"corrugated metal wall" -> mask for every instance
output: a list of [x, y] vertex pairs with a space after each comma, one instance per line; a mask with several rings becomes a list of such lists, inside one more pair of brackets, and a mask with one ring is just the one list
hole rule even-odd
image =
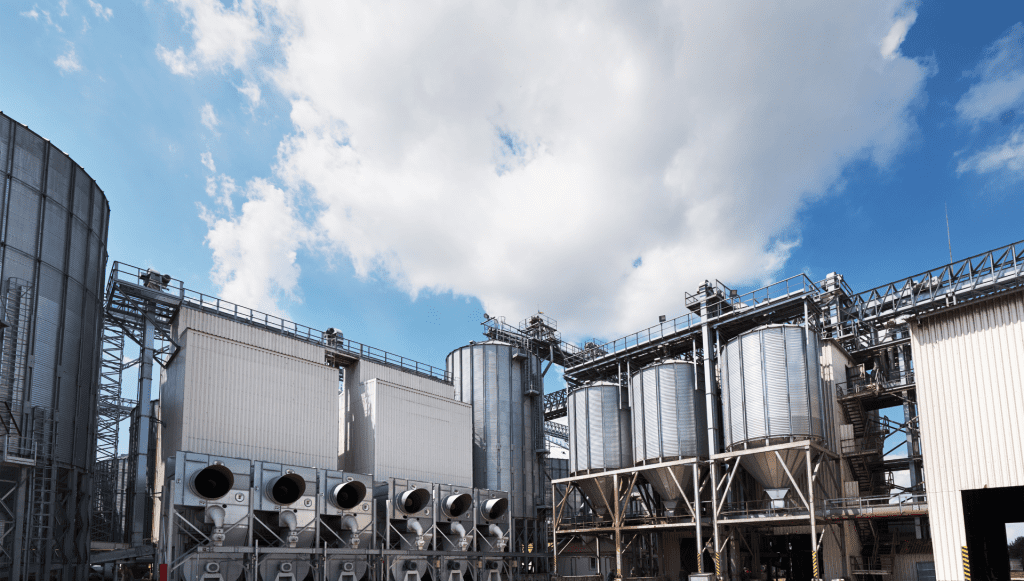
[[[831, 420], [831, 430], [827, 424], [826, 429], [829, 438], [833, 439], [832, 449], [839, 450], [838, 442], [840, 427], [845, 421], [845, 413], [837, 400], [837, 384], [845, 382], [847, 374], [846, 369], [851, 363], [851, 359], [842, 347], [832, 339], [822, 341], [820, 353], [821, 379], [823, 394], [826, 404], [826, 414]], [[847, 521], [835, 526], [840, 526], [845, 536], [846, 556], [860, 556], [862, 552], [862, 544], [856, 526], [853, 522]], [[847, 460], [840, 460], [840, 479], [842, 483], [853, 482], [853, 489], [857, 491], [857, 485]], [[831, 481], [824, 481], [823, 485], [829, 497], [848, 496], [842, 488]], [[847, 558], [846, 565], [850, 566]]]
[[394, 367], [370, 361], [361, 360], [345, 368], [345, 378], [346, 388], [353, 387], [372, 379], [380, 379], [387, 382], [443, 397], [454, 398], [454, 389], [452, 384], [406, 372]]
[[966, 544], [961, 490], [1024, 485], [1024, 374], [1024, 294], [1016, 294], [925, 318], [910, 327], [915, 366], [923, 452], [937, 578], [943, 580], [964, 579], [959, 548]]
[[[324, 364], [322, 348], [319, 363], [315, 360], [309, 346], [247, 325], [196, 313], [186, 308], [177, 321], [180, 351], [162, 377], [161, 396], [164, 427], [162, 457], [167, 458], [179, 450], [298, 465], [333, 468], [337, 465], [338, 409], [336, 403], [339, 371]], [[262, 346], [276, 347], [272, 351]]]
[[191, 308], [185, 307], [180, 310], [174, 322], [172, 332], [175, 340], [188, 329], [195, 329], [210, 335], [281, 354], [321, 364], [325, 362], [325, 350], [321, 347], [297, 340], [237, 321]]
[[391, 477], [463, 486], [473, 486], [472, 455], [472, 406], [452, 399], [374, 378], [346, 390], [341, 396], [345, 404], [342, 426], [346, 433], [339, 468], [346, 471], [373, 475], [375, 480], [381, 481]]

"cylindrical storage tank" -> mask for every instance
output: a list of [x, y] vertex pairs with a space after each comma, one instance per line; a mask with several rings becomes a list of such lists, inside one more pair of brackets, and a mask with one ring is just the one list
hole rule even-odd
[[[724, 441], [727, 450], [756, 447], [796, 440], [823, 440], [823, 401], [820, 374], [818, 335], [801, 326], [789, 325], [773, 325], [752, 330], [729, 341], [721, 358]], [[757, 454], [742, 456], [742, 465], [762, 486], [776, 508], [782, 508], [794, 483], [801, 488], [806, 486], [805, 454], [801, 449], [780, 449], [771, 454]]]
[[633, 459], [638, 464], [708, 456], [706, 409], [703, 373], [694, 363], [679, 361], [667, 361], [647, 367], [632, 375], [630, 399], [632, 429]]
[[544, 501], [543, 472], [537, 450], [545, 450], [543, 439], [543, 384], [541, 359], [505, 343], [493, 340], [461, 347], [449, 354], [446, 360], [447, 369], [453, 376], [455, 398], [473, 405], [473, 488], [507, 491], [511, 502], [512, 516], [516, 518], [535, 518], [536, 506]]
[[[707, 458], [708, 452], [705, 393], [702, 369], [692, 363], [681, 361], [666, 361], [646, 367], [631, 376], [630, 405], [632, 429], [633, 458], [636, 464], [649, 464], [696, 457]], [[667, 510], [678, 511], [680, 499], [692, 495], [693, 470], [691, 466], [676, 465], [669, 467], [661, 467], [646, 473], [646, 478], [658, 493]]]
[[3, 330], [4, 377], [0, 378], [0, 399], [11, 408], [11, 415], [3, 414], [4, 423], [16, 421], [22, 434], [47, 431], [56, 425], [52, 462], [58, 466], [90, 470], [90, 450], [95, 436], [89, 431], [95, 414], [95, 396], [98, 373], [99, 343], [109, 207], [105, 196], [90, 176], [63, 152], [27, 128], [0, 113], [0, 161], [2, 165], [4, 226], [0, 240], [1, 263], [0, 280], [5, 321], [11, 325]]
[[[92, 512], [90, 476], [96, 439], [94, 428], [102, 316], [102, 303], [109, 207], [103, 192], [79, 165], [47, 140], [0, 113], [0, 190], [3, 224], [0, 234], [0, 304], [4, 326], [0, 332], [0, 413], [10, 455], [19, 456], [36, 446], [38, 467], [54, 468], [49, 481], [10, 494], [10, 498], [41, 498], [52, 506], [38, 509], [50, 514], [80, 516]], [[51, 527], [52, 547], [65, 556], [64, 572], [70, 565], [82, 579], [88, 572], [89, 520], [74, 525]], [[11, 522], [9, 531], [25, 530], [21, 540], [5, 531], [1, 549], [10, 556], [18, 543], [27, 548], [36, 528]], [[49, 563], [49, 548], [23, 552], [22, 576]], [[13, 461], [0, 469], [0, 479], [19, 482], [18, 469]], [[109, 455], [105, 466], [114, 466]]]
[[624, 468], [632, 465], [632, 446], [630, 442], [630, 419], [629, 410], [620, 405], [619, 385], [609, 382], [591, 382], [568, 394], [567, 407], [569, 434], [569, 468], [571, 474]]
[[819, 342], [816, 334], [796, 325], [773, 325], [752, 330], [729, 341], [721, 358], [723, 415], [725, 445], [728, 450], [733, 450], [745, 444], [749, 447], [800, 439], [823, 439], [823, 411], [819, 361]]

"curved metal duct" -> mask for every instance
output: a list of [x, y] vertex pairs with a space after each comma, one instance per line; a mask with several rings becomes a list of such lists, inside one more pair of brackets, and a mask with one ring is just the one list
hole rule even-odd
[[305, 492], [306, 485], [304, 479], [297, 474], [292, 473], [283, 475], [273, 478], [265, 488], [267, 497], [273, 502], [280, 505], [289, 505], [295, 502], [301, 498]]
[[367, 488], [362, 482], [356, 481], [352, 481], [339, 484], [333, 488], [329, 497], [331, 503], [335, 505], [338, 509], [348, 510], [353, 508], [360, 504], [366, 497]]
[[431, 499], [430, 491], [425, 488], [418, 488], [407, 490], [397, 495], [395, 499], [397, 508], [406, 514], [412, 515], [422, 511], [429, 503]]
[[467, 512], [472, 506], [473, 502], [472, 495], [467, 493], [448, 495], [442, 502], [442, 509], [445, 515], [451, 518], [458, 518]]
[[501, 518], [508, 512], [508, 499], [504, 498], [497, 498], [488, 500], [481, 505], [480, 511], [483, 518], [488, 521], [493, 521]]
[[216, 500], [226, 495], [232, 488], [234, 484], [234, 476], [230, 469], [220, 464], [214, 464], [206, 467], [193, 473], [189, 480], [190, 488], [196, 495], [205, 500]]

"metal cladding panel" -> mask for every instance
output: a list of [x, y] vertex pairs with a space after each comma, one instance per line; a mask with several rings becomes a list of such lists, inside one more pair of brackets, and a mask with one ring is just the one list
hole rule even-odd
[[936, 579], [962, 579], [959, 548], [966, 545], [961, 490], [1017, 486], [1024, 482], [1024, 441], [1019, 437], [1024, 431], [1024, 294], [1018, 293], [927, 317], [910, 326], [915, 372], [924, 464], [927, 471], [928, 503], [935, 555]]
[[607, 470], [632, 466], [632, 446], [630, 438], [629, 410], [619, 410], [619, 387], [614, 383], [600, 382], [584, 386], [568, 394], [570, 447], [570, 472], [575, 473], [590, 470]]
[[634, 404], [631, 408], [634, 434], [646, 434], [633, 440], [633, 459], [637, 462], [676, 458], [684, 458], [707, 455], [706, 408], [704, 400], [703, 375], [695, 376], [696, 367], [692, 363], [676, 362], [667, 362], [649, 367], [632, 376], [632, 400]]
[[[98, 357], [100, 282], [83, 277], [67, 276], [105, 268], [105, 233], [88, 227], [93, 196], [105, 206], [103, 194], [90, 177], [64, 154], [34, 133], [0, 113], [0, 192], [4, 192], [0, 213], [4, 220], [0, 244], [2, 293], [15, 277], [29, 293], [23, 297], [30, 310], [28, 320], [21, 321], [21, 328], [5, 332], [25, 333], [31, 367], [31, 384], [18, 391], [19, 402], [5, 401], [14, 410], [27, 409], [25, 402], [51, 412], [55, 422], [54, 465], [91, 470], [87, 432], [95, 415], [96, 361]], [[74, 193], [81, 188], [88, 193], [84, 210], [74, 206]], [[89, 247], [90, 236], [95, 250], [90, 262]], [[5, 393], [9, 401], [15, 394]]]
[[190, 328], [180, 337], [182, 346], [169, 368], [165, 384], [161, 386], [165, 429], [164, 458], [178, 450], [315, 467], [334, 467], [337, 463], [338, 408], [336, 403], [338, 379], [337, 370], [327, 366], [202, 332]]
[[543, 475], [535, 451], [538, 442], [534, 427], [540, 424], [542, 408], [534, 402], [541, 396], [526, 396], [527, 386], [530, 379], [539, 392], [543, 391], [539, 359], [535, 356], [519, 352], [509, 344], [491, 341], [463, 347], [452, 352], [445, 361], [455, 381], [454, 394], [457, 399], [473, 405], [473, 486], [477, 488], [509, 491], [514, 517], [533, 517], [535, 503], [543, 494]]
[[845, 423], [845, 412], [836, 397], [838, 383], [843, 383], [847, 381], [847, 368], [852, 365], [852, 360], [846, 352], [836, 341], [830, 339], [823, 342], [819, 351], [819, 358], [821, 374], [821, 391], [826, 415], [831, 421], [831, 425], [826, 425], [824, 421], [825, 435], [831, 449], [838, 449], [840, 426]]
[[207, 334], [284, 355], [320, 364], [325, 362], [325, 352], [324, 348], [268, 331], [255, 326], [232, 320], [221, 315], [210, 314], [184, 305], [179, 311], [172, 325], [172, 335], [177, 339], [190, 328]]
[[346, 368], [346, 378], [351, 377], [353, 382], [360, 383], [373, 379], [379, 379], [412, 389], [448, 398], [453, 398], [454, 393], [452, 384], [436, 379], [429, 378], [407, 372], [394, 367], [366, 360], [360, 360]]
[[811, 343], [806, 342], [808, 335], [804, 327], [789, 325], [774, 325], [753, 330], [733, 339], [727, 344], [723, 358], [723, 402], [729, 414], [728, 428], [725, 432], [727, 448], [742, 443], [762, 443], [769, 438], [792, 438], [823, 437], [823, 405], [819, 341], [816, 334], [810, 333]]
[[367, 382], [373, 394], [375, 423], [374, 438], [375, 445], [373, 474], [375, 479], [401, 478], [472, 487], [472, 439], [471, 406], [450, 398], [435, 395], [374, 379]]

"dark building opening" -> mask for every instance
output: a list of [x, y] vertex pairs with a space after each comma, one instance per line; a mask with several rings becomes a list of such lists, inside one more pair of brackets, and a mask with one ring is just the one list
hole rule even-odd
[[1024, 486], [1012, 487], [979, 489], [962, 491], [963, 509], [971, 578], [973, 580], [1005, 580], [1010, 578], [1010, 567], [1005, 524], [1024, 521]]

